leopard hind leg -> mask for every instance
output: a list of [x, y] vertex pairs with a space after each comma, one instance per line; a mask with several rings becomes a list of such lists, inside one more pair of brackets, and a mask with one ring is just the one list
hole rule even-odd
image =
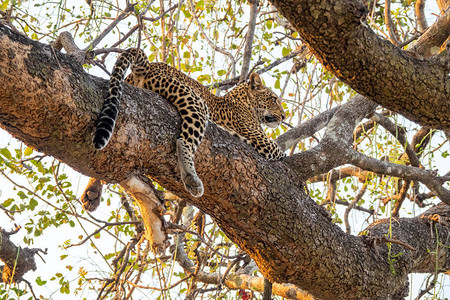
[[184, 108], [180, 108], [174, 103], [179, 109], [182, 121], [182, 131], [180, 136], [177, 140], [177, 148], [178, 166], [181, 174], [181, 178], [186, 189], [188, 191], [195, 197], [201, 197], [204, 191], [203, 184], [196, 172], [194, 162], [194, 155], [203, 137], [206, 128], [207, 116], [207, 110], [201, 98], [198, 98], [194, 103]]

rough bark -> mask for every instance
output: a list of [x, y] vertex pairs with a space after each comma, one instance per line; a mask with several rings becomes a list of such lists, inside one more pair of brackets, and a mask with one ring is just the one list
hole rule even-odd
[[[366, 237], [349, 236], [330, 220], [327, 212], [305, 194], [301, 169], [293, 170], [288, 161], [269, 162], [258, 156], [251, 147], [213, 125], [208, 127], [205, 138], [196, 155], [197, 172], [205, 184], [205, 195], [200, 198], [192, 198], [183, 187], [176, 168], [175, 140], [179, 133], [180, 120], [174, 108], [166, 101], [153, 93], [128, 86], [124, 90], [123, 103], [115, 134], [105, 151], [95, 152], [91, 144], [95, 120], [107, 87], [107, 81], [89, 75], [69, 56], [19, 35], [0, 25], [0, 123], [3, 128], [28, 145], [57, 158], [84, 174], [110, 182], [121, 182], [144, 172], [172, 192], [194, 204], [214, 219], [225, 233], [254, 259], [263, 273], [271, 282], [292, 283], [311, 293], [317, 299], [399, 299], [407, 294], [407, 274], [413, 272], [435, 272], [436, 256], [427, 249], [436, 249], [436, 239], [445, 244], [450, 233], [448, 228], [439, 224], [430, 231], [430, 225], [419, 218], [400, 218], [391, 224], [393, 236], [415, 248], [415, 252], [394, 243], [389, 251], [386, 242], [374, 243], [372, 237], [384, 237], [389, 231], [389, 222], [380, 222], [368, 228]], [[441, 247], [437, 261], [439, 267], [448, 269], [450, 265], [448, 247]], [[291, 164], [298, 166], [292, 158]]]
[[316, 0], [299, 1], [295, 0], [274, 0], [273, 3], [277, 8], [298, 31], [301, 36], [309, 45], [310, 49], [326, 68], [359, 93], [381, 105], [403, 115], [408, 118], [421, 124], [440, 129], [450, 129], [449, 113], [450, 109], [450, 87], [449, 70], [447, 64], [442, 64], [434, 60], [429, 60], [413, 57], [375, 34], [365, 23], [367, 9], [363, 2], [352, 0], [332, 0], [328, 1]]
[[36, 270], [36, 265], [35, 261], [34, 256], [39, 250], [38, 249], [22, 248], [17, 246], [10, 240], [10, 236], [16, 233], [19, 228], [15, 231], [11, 232], [7, 232], [0, 227], [0, 259], [4, 264], [4, 266], [0, 266], [0, 273], [2, 274], [0, 281], [9, 284], [20, 282], [23, 278], [24, 274], [31, 270]]

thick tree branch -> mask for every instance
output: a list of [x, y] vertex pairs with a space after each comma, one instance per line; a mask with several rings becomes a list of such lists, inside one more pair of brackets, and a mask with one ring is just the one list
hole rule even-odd
[[443, 201], [449, 205], [450, 205], [450, 191], [443, 187], [441, 181], [437, 178], [433, 172], [415, 167], [411, 167], [382, 161], [366, 156], [358, 152], [349, 149], [345, 154], [348, 158], [350, 163], [363, 169], [375, 172], [375, 173], [388, 175], [414, 181], [419, 181], [423, 183], [437, 196]]
[[362, 1], [342, 0], [332, 0], [328, 1], [314, 0], [301, 1], [291, 0], [274, 0], [273, 3], [279, 10], [296, 28], [301, 36], [309, 45], [312, 51], [325, 67], [359, 93], [383, 106], [401, 114], [408, 118], [421, 124], [435, 128], [450, 129], [450, 119], [447, 114], [450, 109], [450, 86], [449, 69], [433, 61], [415, 58], [410, 56], [390, 43], [383, 40], [370, 29], [364, 22], [368, 10]]
[[335, 107], [333, 108], [321, 113], [313, 118], [307, 121], [300, 124], [296, 127], [288, 131], [281, 135], [277, 139], [277, 143], [283, 150], [287, 150], [296, 144], [300, 141], [313, 135], [317, 132], [326, 127], [328, 123], [332, 117], [339, 107]]
[[162, 215], [163, 208], [162, 201], [158, 198], [152, 185], [146, 177], [140, 176], [133, 176], [120, 182], [120, 184], [133, 198], [137, 203], [141, 212], [145, 226], [145, 236], [150, 243], [154, 252], [160, 254], [165, 252], [168, 238], [165, 231], [164, 222]]
[[448, 8], [442, 16], [438, 18], [436, 22], [427, 29], [424, 33], [416, 42], [410, 50], [415, 52], [427, 58], [437, 54], [440, 50], [441, 45], [448, 39], [450, 30], [450, 10]]
[[2, 277], [1, 275], [0, 281], [9, 284], [16, 283], [22, 281], [24, 274], [31, 270], [36, 270], [36, 264], [34, 259], [34, 255], [40, 251], [44, 252], [39, 249], [22, 248], [17, 246], [10, 240], [10, 236], [16, 233], [20, 228], [19, 226], [15, 231], [11, 232], [7, 232], [2, 228], [0, 228], [0, 260], [5, 264], [1, 269]]
[[[371, 245], [362, 237], [349, 236], [329, 220], [328, 213], [305, 194], [302, 178], [307, 178], [312, 164], [322, 161], [320, 149], [308, 152], [312, 161], [305, 161], [306, 170], [303, 174], [293, 158], [272, 162], [264, 160], [249, 146], [211, 123], [195, 158], [198, 173], [205, 185], [205, 195], [200, 198], [192, 198], [185, 190], [179, 177], [176, 164], [175, 141], [179, 133], [180, 122], [178, 114], [168, 102], [153, 93], [125, 85], [122, 103], [114, 137], [104, 151], [96, 152], [91, 145], [95, 120], [107, 88], [107, 81], [86, 74], [79, 65], [66, 55], [16, 34], [0, 25], [0, 126], [29, 145], [66, 163], [83, 174], [111, 182], [120, 182], [141, 174], [146, 174], [163, 186], [198, 207], [213, 218], [227, 235], [254, 259], [264, 276], [273, 282], [294, 284], [313, 295], [317, 299], [397, 299], [404, 296], [408, 273], [418, 271], [433, 272], [436, 266], [434, 256], [426, 249], [435, 249], [437, 237], [430, 233], [430, 225], [417, 218], [399, 220], [392, 225], [393, 236], [417, 249], [413, 251], [394, 244], [390, 253], [402, 253], [390, 266], [388, 247], [384, 244]], [[371, 236], [384, 236], [390, 231], [382, 222], [367, 229]], [[450, 269], [447, 247], [442, 247], [439, 258], [440, 267]], [[445, 241], [450, 229], [438, 224], [439, 242]], [[344, 139], [345, 144], [350, 143], [355, 119], [343, 125], [352, 126], [349, 139]], [[374, 104], [369, 104], [356, 113], [360, 115]], [[328, 126], [331, 130], [338, 125], [331, 120]], [[392, 265], [397, 273], [391, 272]]]

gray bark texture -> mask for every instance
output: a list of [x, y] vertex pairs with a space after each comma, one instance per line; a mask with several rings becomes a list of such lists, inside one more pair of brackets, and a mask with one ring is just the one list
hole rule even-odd
[[[98, 153], [92, 146], [95, 121], [107, 89], [107, 81], [87, 74], [72, 58], [52, 48], [19, 35], [0, 25], [0, 126], [28, 145], [57, 158], [83, 174], [110, 182], [120, 182], [138, 174], [145, 174], [180, 197], [189, 201], [213, 218], [230, 239], [253, 258], [263, 273], [271, 282], [292, 283], [312, 294], [315, 299], [401, 299], [408, 294], [408, 274], [412, 272], [432, 272], [450, 268], [448, 246], [449, 228], [439, 223], [431, 223], [428, 218], [399, 218], [391, 223], [387, 220], [373, 224], [360, 236], [349, 236], [331, 222], [328, 212], [313, 201], [305, 192], [304, 179], [310, 176], [314, 166], [306, 165], [307, 177], [303, 172], [299, 161], [294, 159], [272, 162], [264, 160], [249, 146], [212, 124], [208, 128], [204, 139], [196, 155], [196, 169], [205, 186], [204, 197], [194, 199], [185, 191], [176, 167], [175, 142], [179, 134], [180, 120], [176, 110], [165, 100], [156, 94], [126, 85], [115, 134], [108, 147]], [[384, 238], [391, 229], [394, 238], [404, 244], [388, 244]], [[435, 210], [443, 217], [450, 215], [445, 206]], [[321, 153], [310, 152], [306, 157], [319, 157]], [[301, 1], [296, 4], [301, 8], [305, 1]], [[350, 69], [342, 72], [349, 75]]]
[[303, 40], [310, 45], [310, 49], [326, 68], [359, 93], [373, 101], [402, 115], [422, 125], [427, 125], [434, 128], [445, 129], [450, 129], [450, 84], [448, 58], [445, 63], [413, 56], [375, 34], [367, 25], [365, 21], [368, 11], [364, 3], [358, 0], [332, 0], [328, 1], [316, 0], [301, 1], [295, 0], [274, 0], [273, 3], [277, 8], [298, 31]]
[[22, 248], [17, 246], [11, 241], [10, 236], [14, 234], [19, 230], [11, 232], [7, 232], [2, 228], [0, 226], [0, 260], [5, 264], [0, 267], [0, 274], [1, 272], [0, 282], [10, 284], [20, 282], [24, 274], [31, 270], [36, 271], [36, 266], [34, 256], [40, 249]]

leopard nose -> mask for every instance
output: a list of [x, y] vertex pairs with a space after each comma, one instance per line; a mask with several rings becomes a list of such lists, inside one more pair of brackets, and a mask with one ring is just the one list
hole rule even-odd
[[265, 116], [264, 118], [267, 123], [272, 123], [277, 122], [277, 118], [273, 116]]

